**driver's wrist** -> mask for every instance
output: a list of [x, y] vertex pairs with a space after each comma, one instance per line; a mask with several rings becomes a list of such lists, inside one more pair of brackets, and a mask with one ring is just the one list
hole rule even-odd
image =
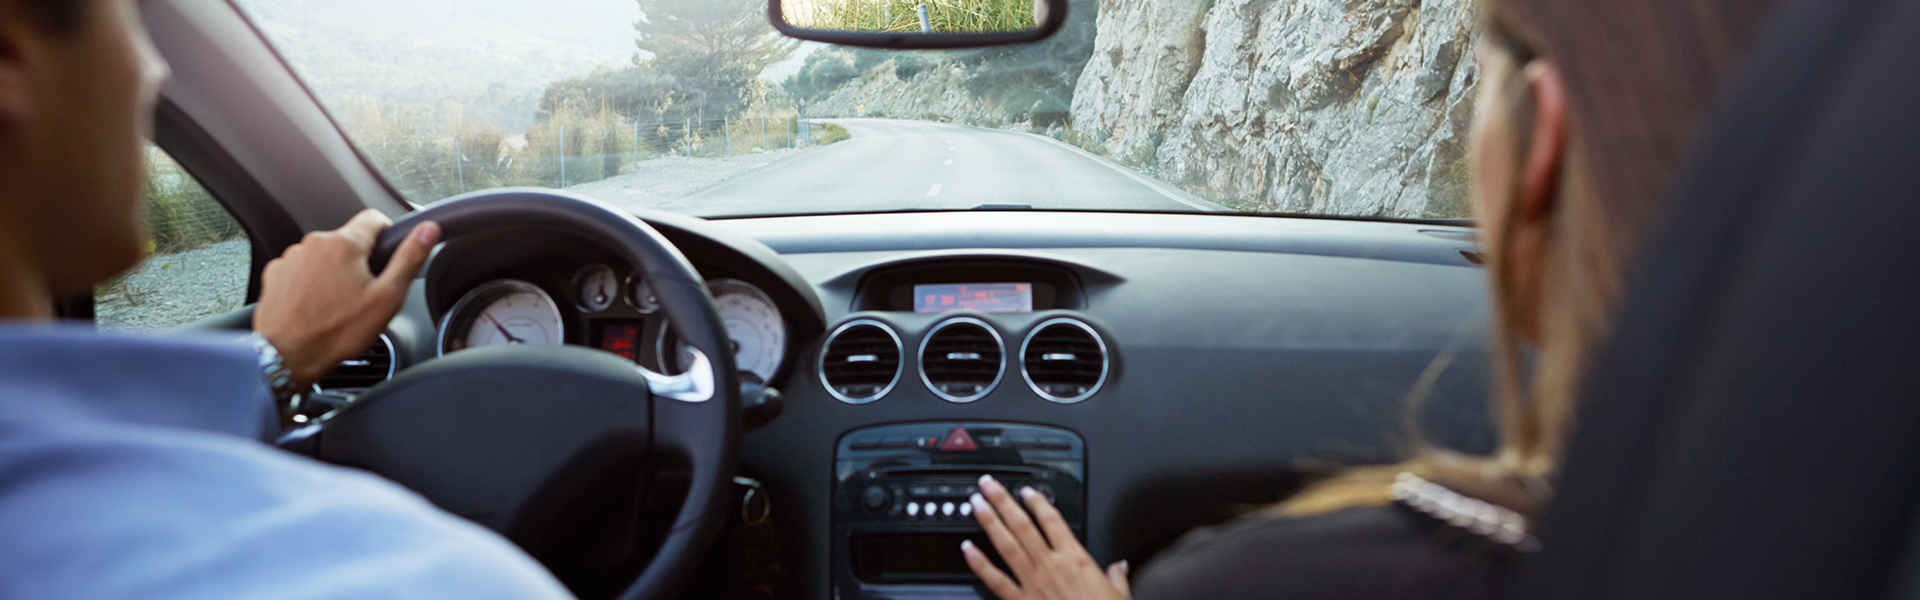
[[288, 406], [298, 394], [300, 387], [294, 371], [274, 344], [263, 335], [256, 331], [251, 333], [245, 338], [255, 349], [258, 354], [260, 371], [263, 381], [274, 397], [276, 406]]

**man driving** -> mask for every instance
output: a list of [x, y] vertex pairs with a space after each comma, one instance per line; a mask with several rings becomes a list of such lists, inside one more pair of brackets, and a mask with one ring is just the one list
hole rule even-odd
[[81, 294], [138, 263], [145, 245], [140, 216], [143, 141], [167, 68], [143, 31], [136, 0], [0, 0], [0, 261], [0, 387], [0, 590], [0, 598], [351, 597], [563, 598], [569, 595], [549, 573], [509, 542], [385, 480], [279, 451], [261, 440], [275, 432], [273, 399], [316, 381], [333, 365], [367, 347], [398, 310], [440, 232], [431, 222], [414, 229], [383, 273], [370, 273], [366, 257], [388, 218], [369, 209], [335, 231], [313, 233], [266, 266], [251, 337], [118, 337], [53, 323], [54, 299]]

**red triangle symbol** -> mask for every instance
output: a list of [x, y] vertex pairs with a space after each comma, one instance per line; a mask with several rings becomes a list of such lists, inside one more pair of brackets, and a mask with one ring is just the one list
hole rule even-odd
[[979, 449], [964, 427], [957, 426], [938, 447], [942, 451], [973, 451]]

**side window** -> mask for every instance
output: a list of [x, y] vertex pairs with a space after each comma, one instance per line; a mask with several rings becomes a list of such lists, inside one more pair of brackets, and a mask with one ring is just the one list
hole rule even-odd
[[95, 288], [95, 319], [101, 329], [128, 331], [153, 331], [171, 328], [239, 308], [244, 303], [250, 277], [251, 247], [242, 227], [204, 188], [162, 150], [148, 143], [145, 150], [147, 178], [142, 199], [143, 217], [150, 235], [146, 258], [135, 268]]

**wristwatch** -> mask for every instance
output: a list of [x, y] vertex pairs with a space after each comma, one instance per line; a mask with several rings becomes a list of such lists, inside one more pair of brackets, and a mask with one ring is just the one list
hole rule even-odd
[[299, 391], [294, 381], [292, 372], [277, 349], [263, 336], [256, 331], [248, 335], [246, 339], [255, 347], [259, 355], [259, 365], [263, 379], [272, 393], [277, 406], [289, 407]]

